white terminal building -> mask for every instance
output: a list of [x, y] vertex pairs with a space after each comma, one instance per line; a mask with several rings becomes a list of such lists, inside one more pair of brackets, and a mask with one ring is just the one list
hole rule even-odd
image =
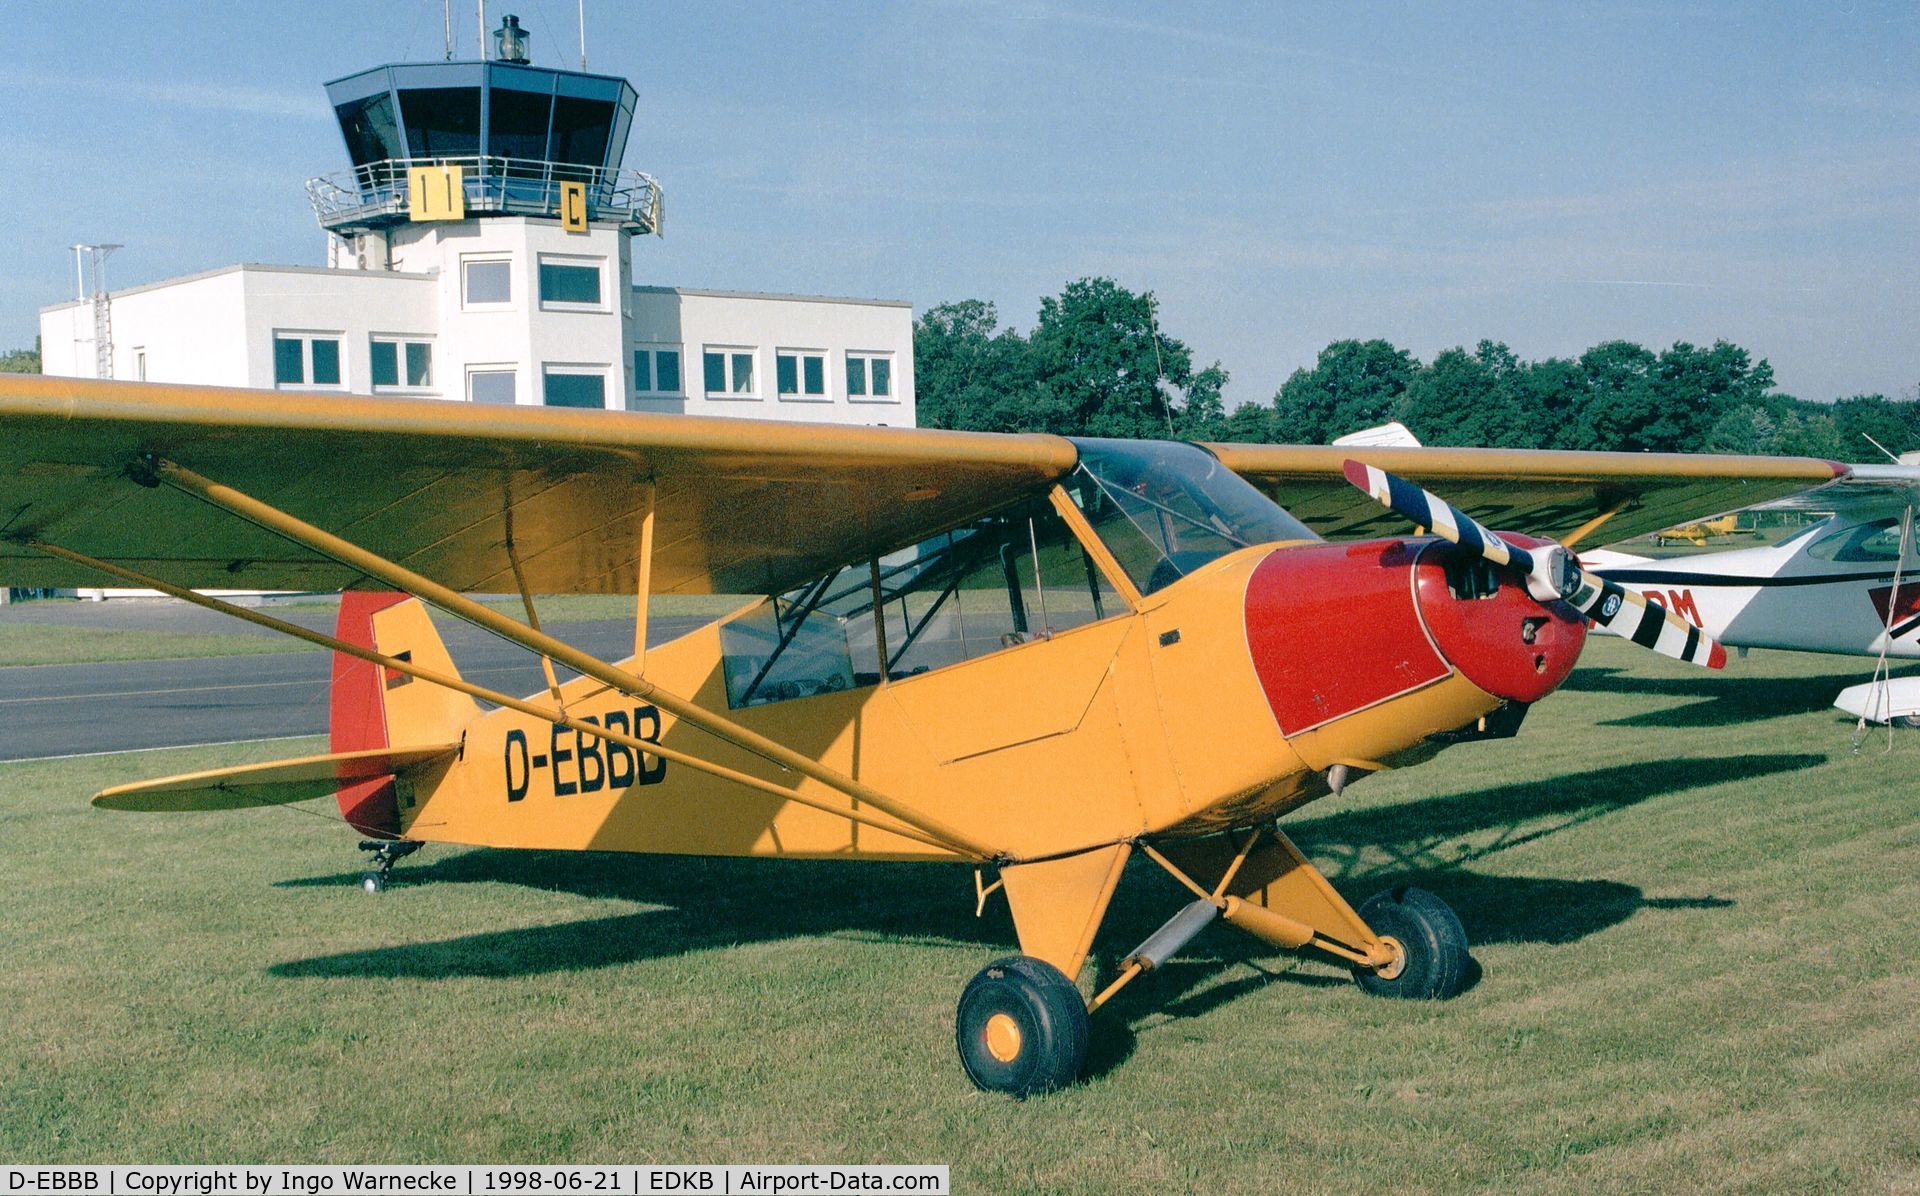
[[510, 16], [495, 34], [495, 60], [384, 65], [326, 85], [353, 168], [307, 182], [307, 192], [329, 243], [326, 266], [235, 265], [47, 307], [41, 311], [43, 370], [49, 374], [245, 387], [894, 426], [914, 426], [911, 309], [907, 302], [633, 285], [636, 251], [644, 277], [645, 235], [662, 233], [662, 190], [651, 176], [621, 165], [638, 95], [625, 79], [528, 65], [524, 32]]

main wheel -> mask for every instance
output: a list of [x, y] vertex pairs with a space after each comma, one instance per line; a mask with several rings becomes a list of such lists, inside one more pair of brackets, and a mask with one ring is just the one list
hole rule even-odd
[[1370, 928], [1397, 950], [1397, 959], [1379, 969], [1356, 967], [1353, 974], [1360, 987], [1369, 994], [1410, 999], [1445, 999], [1458, 994], [1467, 982], [1470, 960], [1466, 933], [1455, 913], [1435, 895], [1420, 889], [1405, 886], [1377, 893], [1357, 911]]
[[388, 886], [388, 878], [384, 873], [377, 871], [370, 871], [362, 875], [361, 886], [364, 891], [370, 894], [376, 894], [384, 891]]
[[959, 1000], [956, 1021], [956, 1040], [961, 1062], [970, 1080], [982, 1090], [1004, 1092], [1019, 1098], [1063, 1087], [1077, 1079], [1086, 1059], [1089, 1021], [1085, 1000], [1073, 982], [1054, 966], [1030, 957], [1016, 955], [987, 966], [968, 983]]

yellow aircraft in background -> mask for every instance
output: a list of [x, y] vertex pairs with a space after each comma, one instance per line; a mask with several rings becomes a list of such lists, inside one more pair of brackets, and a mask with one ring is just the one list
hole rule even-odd
[[[1628, 535], [1832, 481], [1837, 466], [1799, 459], [1181, 444], [870, 428], [25, 378], [0, 380], [0, 575], [17, 585], [69, 586], [114, 576], [334, 650], [329, 753], [123, 786], [95, 797], [109, 810], [233, 809], [332, 795], [376, 861], [365, 885], [383, 889], [394, 861], [422, 844], [739, 856], [959, 862], [994, 871], [1010, 905], [1021, 953], [982, 969], [960, 996], [955, 1035], [965, 1073], [980, 1087], [1022, 1095], [1072, 1082], [1085, 1059], [1090, 1013], [1219, 919], [1273, 944], [1339, 959], [1369, 993], [1430, 999], [1457, 993], [1469, 970], [1465, 929], [1433, 894], [1397, 886], [1353, 909], [1287, 838], [1276, 819], [1371, 772], [1426, 760], [1452, 743], [1513, 733], [1528, 706], [1565, 680], [1594, 621], [1670, 656], [1716, 667], [1725, 654], [1696, 628], [1589, 574], [1551, 541], [1488, 531], [1473, 515], [1522, 523], [1571, 543], [1597, 531]], [[1194, 895], [1090, 997], [1077, 985], [1123, 868], [1137, 852]], [[545, 658], [550, 685], [531, 697], [496, 692], [460, 677], [422, 603], [479, 625]], [[637, 630], [631, 658], [604, 662], [541, 631], [535, 593], [631, 593]], [[331, 636], [194, 591], [210, 587], [346, 592]], [[665, 644], [647, 643], [647, 604], [660, 593], [748, 594], [730, 617]], [[472, 600], [473, 593], [519, 593], [524, 623]], [[1471, 510], [1454, 508], [1393, 471], [1466, 495]], [[1326, 542], [1414, 523], [1434, 534]]]
[[1658, 531], [1652, 537], [1655, 544], [1663, 546], [1672, 541], [1685, 541], [1702, 547], [1712, 540], [1741, 533], [1751, 533], [1754, 529], [1750, 523], [1743, 526], [1740, 521], [1740, 514], [1736, 512], [1713, 519], [1696, 522]]

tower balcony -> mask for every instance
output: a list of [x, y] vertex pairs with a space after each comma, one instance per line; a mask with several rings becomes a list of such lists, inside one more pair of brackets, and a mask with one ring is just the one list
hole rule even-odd
[[613, 221], [630, 233], [662, 234], [662, 191], [655, 178], [636, 170], [494, 156], [468, 155], [385, 159], [308, 180], [306, 188], [319, 225], [328, 231], [345, 237], [409, 222], [409, 171], [416, 167], [461, 167], [466, 216], [509, 215], [558, 218], [562, 183], [583, 183], [589, 221]]

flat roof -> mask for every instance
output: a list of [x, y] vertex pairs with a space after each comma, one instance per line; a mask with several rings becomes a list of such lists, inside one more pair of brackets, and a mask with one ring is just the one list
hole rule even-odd
[[[270, 273], [365, 277], [406, 280], [429, 280], [437, 276], [432, 273], [266, 264], [260, 263], [238, 263], [187, 275], [142, 284], [107, 292], [110, 300], [161, 288], [201, 281], [233, 273], [250, 271]], [[84, 305], [91, 300], [72, 300], [40, 307], [41, 314]]]
[[[109, 300], [166, 287], [181, 285], [245, 271], [345, 277], [358, 277], [419, 281], [435, 278], [435, 273], [252, 263], [239, 263], [187, 275], [109, 291]], [[638, 293], [787, 302], [808, 302], [912, 309], [911, 301], [901, 300], [677, 287], [634, 285], [631, 290]], [[41, 307], [40, 313], [54, 312], [84, 305], [88, 300], [70, 300]]]
[[807, 302], [905, 308], [912, 309], [911, 301], [901, 300], [848, 297], [696, 288], [634, 285], [632, 290], [640, 293], [791, 302]]

